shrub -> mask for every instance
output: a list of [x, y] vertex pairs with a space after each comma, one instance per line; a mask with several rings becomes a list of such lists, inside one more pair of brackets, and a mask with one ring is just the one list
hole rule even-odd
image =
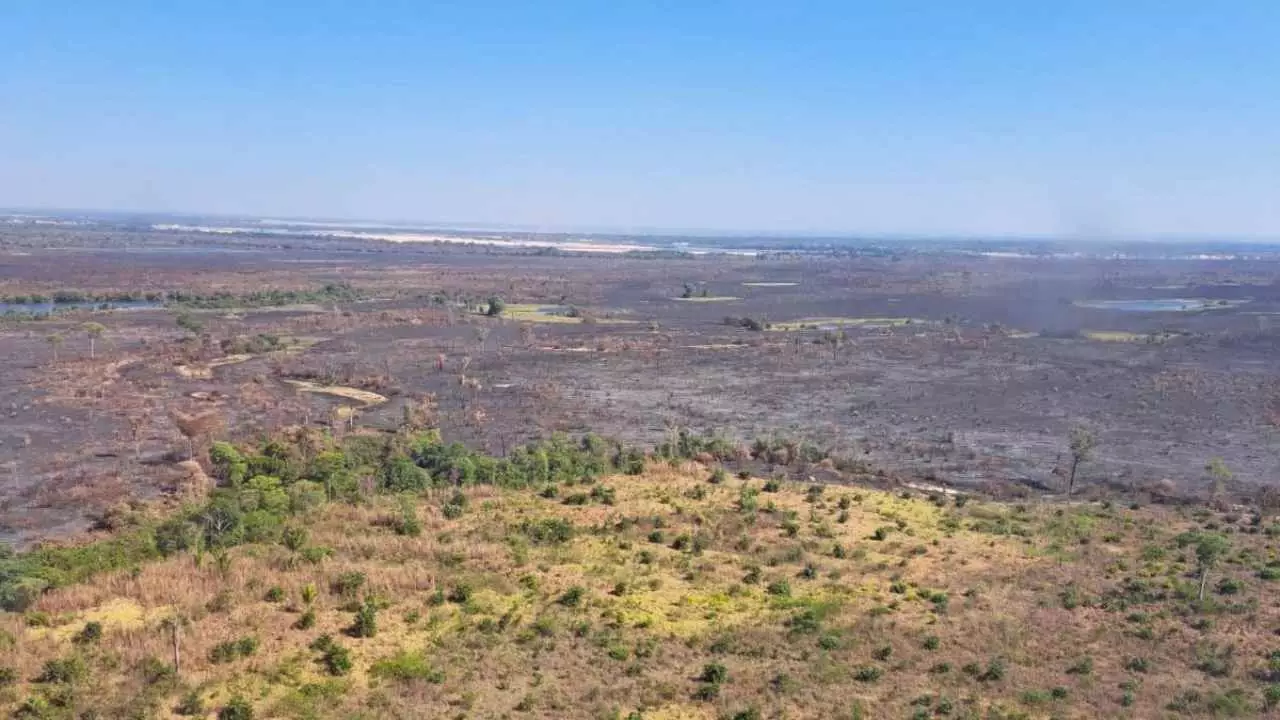
[[314, 601], [317, 596], [318, 591], [315, 585], [310, 582], [302, 587], [300, 594], [303, 601], [309, 605]]
[[353, 664], [348, 649], [334, 642], [330, 642], [323, 651], [321, 661], [328, 673], [335, 676], [343, 676], [349, 673]]
[[1059, 700], [1064, 699], [1068, 696], [1069, 692], [1066, 687], [1058, 686], [1052, 688], [1050, 692], [1051, 697]]
[[1126, 660], [1124, 664], [1125, 669], [1134, 672], [1145, 673], [1149, 671], [1150, 667], [1150, 663], [1146, 658], [1138, 657], [1134, 657]]
[[1216, 585], [1216, 592], [1221, 595], [1235, 595], [1240, 593], [1243, 588], [1243, 583], [1238, 580], [1230, 578], [1223, 578]]
[[395, 532], [400, 535], [411, 537], [418, 537], [422, 531], [422, 523], [418, 516], [415, 502], [411, 496], [401, 497], [400, 516], [395, 526]]
[[432, 666], [421, 652], [402, 651], [394, 655], [377, 661], [370, 667], [370, 674], [375, 677], [405, 682], [416, 680], [423, 680], [437, 685], [444, 681], [444, 672]]
[[791, 594], [791, 589], [788, 581], [784, 580], [777, 580], [769, 584], [766, 589], [767, 594], [782, 597], [789, 597]]
[[352, 637], [361, 638], [371, 638], [377, 635], [377, 608], [371, 599], [367, 599], [356, 612], [354, 623], [349, 629], [349, 633]]
[[771, 478], [764, 483], [763, 488], [763, 492], [770, 493], [778, 493], [781, 489], [781, 481], [776, 478]]
[[258, 639], [247, 636], [235, 640], [222, 642], [212, 648], [209, 652], [209, 661], [216, 664], [232, 662], [238, 659], [248, 657], [256, 652], [258, 645]]
[[574, 532], [574, 525], [567, 520], [560, 518], [545, 518], [538, 521], [524, 521], [520, 527], [520, 531], [525, 535], [535, 544], [541, 544], [548, 545], [565, 543], [572, 539]]
[[727, 673], [727, 669], [723, 664], [717, 663], [709, 663], [704, 666], [701, 673], [698, 677], [699, 681], [718, 684], [726, 681], [728, 677]]
[[309, 608], [302, 613], [294, 624], [295, 629], [305, 630], [314, 627], [316, 620], [316, 613], [314, 608]]
[[354, 597], [366, 581], [366, 576], [363, 572], [355, 571], [351, 571], [343, 573], [333, 580], [330, 587], [331, 593], [345, 597]]
[[281, 537], [283, 545], [292, 551], [296, 552], [301, 550], [306, 546], [309, 539], [309, 531], [304, 527], [293, 525], [284, 528]]
[[886, 661], [891, 657], [893, 650], [892, 646], [887, 645], [879, 648], [873, 651], [873, 658], [880, 661]]
[[160, 660], [154, 656], [148, 656], [141, 662], [140, 671], [144, 681], [148, 685], [156, 685], [176, 678], [176, 669], [171, 665]]
[[1092, 673], [1094, 665], [1091, 657], [1086, 656], [1068, 668], [1066, 671], [1069, 674], [1086, 676]]
[[0, 689], [17, 683], [17, 671], [12, 668], [6, 667], [0, 667]]
[[1264, 709], [1268, 710], [1272, 710], [1280, 705], [1280, 685], [1273, 684], [1264, 689], [1263, 698]]
[[720, 695], [720, 685], [708, 683], [700, 686], [693, 692], [693, 699], [708, 702], [714, 701]]
[[192, 690], [185, 695], [174, 708], [174, 712], [179, 715], [186, 716], [201, 716], [205, 714], [205, 708], [203, 700], [199, 692]]
[[282, 602], [285, 598], [285, 591], [279, 586], [273, 586], [265, 593], [264, 598], [265, 601], [275, 603]]
[[450, 591], [447, 596], [447, 601], [459, 604], [464, 604], [469, 600], [472, 594], [472, 589], [470, 585], [465, 583], [457, 583]]
[[254, 711], [252, 706], [246, 699], [238, 695], [230, 699], [226, 705], [219, 709], [217, 716], [217, 720], [253, 720], [254, 716]]
[[557, 603], [566, 607], [576, 607], [581, 603], [582, 599], [585, 594], [585, 590], [579, 586], [572, 586], [557, 599]]
[[75, 636], [72, 641], [78, 644], [90, 644], [98, 642], [101, 638], [103, 633], [103, 627], [101, 623], [97, 621], [92, 621], [87, 623]]
[[937, 650], [940, 646], [940, 640], [938, 636], [934, 635], [930, 635], [925, 638], [922, 644], [923, 648], [930, 651]]
[[859, 668], [855, 671], [853, 676], [855, 680], [862, 682], [876, 682], [883, 674], [880, 668], [872, 666], [864, 666]]
[[65, 659], [52, 659], [45, 662], [41, 673], [34, 681], [40, 683], [50, 683], [73, 684], [85, 678], [88, 673], [88, 669], [83, 660], [76, 655]]
[[985, 670], [977, 675], [977, 679], [982, 682], [995, 682], [1003, 679], [1006, 672], [1006, 664], [1004, 660], [1000, 658], [993, 658], [988, 664]]

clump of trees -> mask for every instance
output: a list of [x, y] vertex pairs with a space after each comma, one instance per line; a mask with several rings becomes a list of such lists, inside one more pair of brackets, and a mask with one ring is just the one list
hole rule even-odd
[[771, 325], [767, 322], [762, 320], [746, 316], [742, 317], [726, 316], [723, 320], [723, 324], [733, 327], [740, 327], [752, 331], [758, 332], [770, 329]]

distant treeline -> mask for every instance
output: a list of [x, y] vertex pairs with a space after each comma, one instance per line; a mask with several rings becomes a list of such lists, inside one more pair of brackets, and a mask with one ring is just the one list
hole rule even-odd
[[163, 302], [166, 293], [157, 291], [152, 292], [132, 291], [92, 292], [62, 289], [48, 295], [36, 293], [0, 296], [0, 302], [12, 304], [87, 304], [147, 302]]
[[263, 307], [310, 303], [355, 301], [366, 297], [364, 293], [345, 283], [329, 283], [317, 289], [301, 290], [266, 289], [245, 293], [222, 291], [211, 293], [200, 293], [182, 290], [156, 291], [124, 291], [96, 292], [62, 289], [47, 295], [38, 293], [0, 296], [0, 302], [15, 305], [84, 305], [88, 304], [107, 305], [114, 303], [159, 303], [197, 309], [226, 309], [242, 307]]

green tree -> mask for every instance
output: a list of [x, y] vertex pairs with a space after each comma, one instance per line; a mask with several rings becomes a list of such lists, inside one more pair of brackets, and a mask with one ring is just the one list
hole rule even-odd
[[1222, 534], [1209, 532], [1191, 532], [1178, 536], [1179, 547], [1194, 546], [1200, 577], [1198, 599], [1203, 601], [1209, 574], [1223, 556], [1231, 550], [1230, 540]]
[[1226, 484], [1232, 479], [1233, 475], [1231, 471], [1221, 457], [1216, 457], [1211, 459], [1204, 469], [1210, 478], [1213, 498], [1218, 499], [1222, 498], [1226, 490]]
[[490, 317], [497, 317], [501, 316], [505, 309], [505, 303], [501, 297], [493, 296], [488, 299], [487, 307], [485, 314]]
[[89, 339], [90, 357], [94, 360], [96, 356], [95, 349], [97, 339], [103, 336], [106, 331], [105, 326], [95, 322], [87, 322], [80, 327]]
[[1072, 459], [1068, 479], [1067, 494], [1069, 498], [1073, 492], [1078, 469], [1080, 464], [1090, 459], [1096, 444], [1095, 434], [1088, 428], [1080, 424], [1071, 428], [1069, 439], [1069, 447]]
[[178, 327], [194, 336], [199, 335], [203, 328], [203, 323], [191, 313], [183, 311], [177, 314], [176, 319], [176, 323]]
[[45, 337], [46, 342], [49, 344], [52, 350], [54, 364], [58, 363], [58, 351], [65, 341], [65, 337], [59, 333], [51, 333]]

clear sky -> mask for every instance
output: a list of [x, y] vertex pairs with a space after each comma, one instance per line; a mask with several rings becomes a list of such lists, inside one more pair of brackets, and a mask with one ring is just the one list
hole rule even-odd
[[862, 1], [525, 1], [273, 0], [0, 0], [0, 207], [114, 209], [494, 223], [544, 228], [650, 228], [881, 233], [1118, 235], [1162, 233], [1280, 236], [1280, 2], [1153, 0]]

